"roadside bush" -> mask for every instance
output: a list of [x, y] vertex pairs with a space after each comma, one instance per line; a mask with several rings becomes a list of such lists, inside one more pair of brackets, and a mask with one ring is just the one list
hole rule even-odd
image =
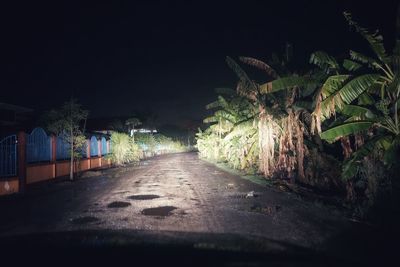
[[113, 132], [111, 136], [111, 143], [112, 149], [111, 158], [114, 164], [119, 165], [125, 164], [127, 163], [136, 162], [140, 160], [142, 154], [142, 150], [138, 145], [134, 143], [133, 139], [128, 135], [124, 133]]
[[176, 141], [169, 137], [167, 137], [161, 134], [158, 134], [154, 136], [156, 143], [156, 153], [159, 154], [176, 153], [183, 152], [187, 151], [187, 147], [180, 142], [181, 141]]
[[154, 135], [150, 134], [139, 133], [135, 135], [136, 142], [143, 151], [146, 156], [151, 156], [170, 153], [176, 153], [188, 151], [187, 150], [186, 146], [179, 141], [176, 141], [169, 137], [159, 134]]

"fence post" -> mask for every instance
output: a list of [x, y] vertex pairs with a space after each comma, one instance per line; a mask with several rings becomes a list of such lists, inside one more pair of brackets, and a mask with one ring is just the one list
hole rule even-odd
[[20, 193], [24, 193], [26, 188], [26, 141], [26, 136], [25, 132], [21, 131], [18, 134], [17, 138], [18, 162], [18, 167], [19, 187], [19, 191]]
[[87, 153], [86, 151], [87, 158], [89, 162], [89, 169], [91, 169], [91, 144], [90, 139], [88, 140], [86, 140], [87, 146]]
[[99, 164], [101, 168], [102, 165], [102, 152], [101, 154], [102, 150], [101, 152], [102, 145], [101, 138], [99, 143], [99, 139], [97, 143], [98, 145], [98, 150]]
[[51, 155], [51, 162], [53, 165], [53, 178], [57, 177], [56, 176], [56, 162], [57, 158], [56, 154], [57, 150], [57, 139], [55, 135], [51, 135], [51, 144], [50, 142], [52, 154]]

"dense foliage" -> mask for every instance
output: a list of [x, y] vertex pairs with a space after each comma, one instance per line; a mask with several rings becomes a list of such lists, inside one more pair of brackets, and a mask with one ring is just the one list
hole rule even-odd
[[111, 136], [111, 145], [112, 149], [111, 158], [115, 165], [120, 165], [139, 161], [142, 155], [142, 151], [140, 148], [128, 134], [123, 133], [113, 132]]
[[160, 134], [155, 135], [146, 133], [136, 133], [134, 137], [124, 133], [116, 132], [111, 133], [111, 147], [112, 149], [111, 158], [114, 164], [119, 165], [127, 164], [128, 163], [137, 162], [144, 158], [162, 154], [183, 152], [188, 149], [179, 141], [174, 141], [173, 139]]
[[82, 156], [82, 151], [86, 142], [86, 139], [84, 135], [85, 130], [84, 125], [82, 128], [82, 122], [86, 122], [88, 115], [88, 111], [83, 109], [79, 103], [78, 104], [76, 100], [72, 99], [69, 101], [64, 103], [62, 107], [56, 110], [52, 110], [45, 114], [43, 120], [46, 121], [46, 129], [51, 132], [60, 137], [67, 143], [69, 144], [70, 150], [70, 179], [73, 180], [74, 176], [73, 165], [73, 161], [78, 159], [79, 160]]
[[227, 64], [237, 75], [239, 80], [236, 89], [218, 89], [218, 99], [207, 106], [214, 114], [203, 121], [210, 126], [197, 134], [197, 146], [201, 157], [212, 160], [225, 162], [234, 168], [249, 172], [256, 172], [270, 179], [283, 179], [292, 182], [296, 181], [325, 189], [335, 189], [347, 192], [347, 200], [352, 203], [358, 202], [368, 206], [373, 205], [379, 194], [392, 194], [396, 165], [399, 159], [400, 129], [398, 116], [400, 97], [400, 40], [396, 40], [395, 47], [390, 55], [385, 49], [382, 36], [377, 32], [372, 33], [357, 24], [348, 13], [344, 13], [345, 19], [369, 44], [373, 55], [369, 56], [351, 50], [348, 58], [339, 60], [322, 51], [317, 51], [311, 55], [310, 62], [313, 67], [306, 71], [294, 71], [287, 68], [290, 58], [288, 54], [280, 59], [275, 56], [268, 64], [260, 60], [247, 57], [239, 57], [240, 62], [264, 71], [267, 82], [259, 83], [251, 79], [238, 62], [227, 56]]

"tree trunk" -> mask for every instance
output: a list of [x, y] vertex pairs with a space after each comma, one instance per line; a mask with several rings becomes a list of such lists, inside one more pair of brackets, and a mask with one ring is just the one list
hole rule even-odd
[[[344, 137], [343, 137], [340, 139], [342, 148], [343, 150], [344, 159], [348, 159], [351, 155], [353, 153], [353, 149], [352, 149], [350, 140], [348, 136]], [[350, 202], [354, 202], [356, 196], [355, 193], [353, 181], [350, 181], [350, 180], [346, 182], [346, 200]]]
[[73, 167], [74, 161], [74, 140], [72, 128], [71, 126], [71, 130], [70, 132], [71, 136], [70, 137], [71, 141], [70, 150], [71, 148], [70, 159], [70, 180], [73, 181], [74, 177], [74, 172], [73, 174], [74, 165]]

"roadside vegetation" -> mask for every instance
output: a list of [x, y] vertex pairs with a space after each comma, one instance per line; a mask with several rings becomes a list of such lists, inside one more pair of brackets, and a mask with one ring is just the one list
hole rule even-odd
[[180, 141], [175, 141], [171, 138], [165, 136], [161, 134], [147, 134], [141, 133], [135, 134], [134, 138], [125, 133], [117, 132], [113, 132], [111, 135], [111, 154], [110, 156], [114, 164], [121, 165], [129, 163], [137, 162], [144, 158], [163, 154], [184, 152], [187, 151], [187, 147], [183, 145]]
[[184, 152], [187, 151], [187, 147], [183, 145], [180, 141], [176, 141], [169, 137], [167, 137], [161, 134], [143, 133], [130, 134], [114, 131], [111, 135], [111, 154], [110, 156], [114, 164], [120, 165], [137, 162], [145, 158], [163, 154]]
[[50, 132], [60, 137], [69, 145], [70, 163], [70, 180], [74, 180], [74, 161], [79, 161], [82, 156], [82, 152], [85, 148], [86, 141], [85, 134], [85, 128], [86, 122], [89, 112], [83, 109], [79, 103], [74, 98], [62, 104], [64, 105], [60, 108], [51, 110], [45, 114], [43, 119], [46, 123], [45, 127]]
[[[336, 58], [321, 50], [313, 53], [310, 57], [310, 68], [299, 70], [290, 68], [291, 54], [287, 53], [281, 57], [275, 56], [267, 62], [250, 57], [226, 58], [227, 65], [235, 72], [239, 80], [235, 89], [219, 88], [217, 100], [206, 107], [213, 115], [203, 120], [209, 126], [197, 133], [197, 147], [202, 158], [227, 164], [232, 168], [240, 170], [248, 174], [259, 174], [267, 179], [283, 181], [289, 184], [300, 184], [320, 190], [336, 192], [342, 195], [344, 202], [361, 216], [380, 213], [384, 210], [398, 211], [399, 195], [399, 164], [400, 130], [399, 119], [400, 97], [400, 39], [396, 40], [392, 53], [386, 51], [382, 36], [376, 31], [369, 31], [353, 20], [350, 13], [344, 13], [344, 17], [352, 29], [362, 36], [370, 47], [370, 53], [366, 55], [351, 49], [346, 58]], [[244, 69], [244, 64], [264, 72], [264, 82], [254, 81]]]

